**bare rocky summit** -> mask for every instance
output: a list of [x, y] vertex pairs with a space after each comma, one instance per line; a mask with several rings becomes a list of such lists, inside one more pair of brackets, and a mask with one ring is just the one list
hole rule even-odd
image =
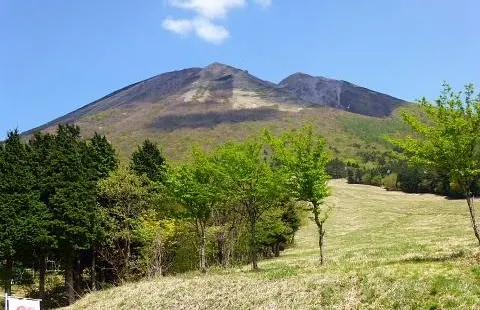
[[295, 95], [299, 98], [313, 104], [331, 107], [348, 111], [354, 113], [371, 116], [382, 117], [390, 115], [393, 110], [399, 106], [405, 104], [405, 101], [362, 87], [353, 84], [345, 81], [330, 79], [322, 77], [315, 77], [302, 73], [296, 73], [279, 82], [279, 86], [283, 89]]

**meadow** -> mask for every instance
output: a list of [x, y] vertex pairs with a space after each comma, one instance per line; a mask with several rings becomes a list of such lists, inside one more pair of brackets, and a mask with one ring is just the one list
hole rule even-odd
[[390, 192], [378, 187], [347, 184], [345, 180], [333, 180], [329, 182], [331, 194], [326, 203], [335, 205], [333, 213], [327, 221], [326, 240], [326, 264], [321, 266], [319, 262], [316, 227], [310, 220], [304, 218], [304, 224], [296, 236], [295, 246], [283, 252], [280, 257], [260, 261], [260, 271], [254, 272], [247, 266], [227, 268], [211, 268], [206, 275], [195, 272], [132, 283], [94, 293], [89, 294], [67, 309], [299, 309], [475, 309], [480, 306], [480, 272], [478, 249], [470, 224], [467, 206], [464, 200], [451, 200], [429, 194], [407, 194], [399, 192]]

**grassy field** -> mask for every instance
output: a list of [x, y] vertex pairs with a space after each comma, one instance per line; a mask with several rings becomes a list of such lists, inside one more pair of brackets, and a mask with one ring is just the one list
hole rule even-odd
[[379, 188], [360, 185], [348, 185], [342, 180], [334, 180], [330, 182], [332, 194], [328, 201], [336, 206], [328, 224], [326, 239], [327, 263], [323, 266], [319, 266], [315, 226], [308, 221], [298, 234], [295, 247], [287, 250], [279, 258], [261, 261], [261, 272], [251, 272], [249, 266], [233, 269], [211, 269], [206, 276], [194, 273], [129, 284], [116, 288], [88, 295], [69, 309], [303, 309], [480, 309], [480, 265], [477, 259], [478, 246], [471, 230], [466, 203], [462, 201], [454, 201], [427, 194], [408, 194], [385, 191]]

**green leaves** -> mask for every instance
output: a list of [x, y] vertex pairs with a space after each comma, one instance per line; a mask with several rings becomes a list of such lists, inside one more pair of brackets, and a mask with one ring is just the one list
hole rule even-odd
[[30, 148], [21, 142], [18, 132], [16, 130], [8, 133], [7, 139], [3, 145], [0, 145], [0, 252], [3, 257], [16, 255], [30, 252], [32, 244], [37, 240], [45, 238], [46, 233], [42, 221], [46, 219], [44, 206], [39, 200], [39, 193], [35, 188], [35, 179], [32, 167], [30, 163], [32, 153]]
[[273, 162], [275, 163], [288, 174], [288, 183], [290, 187], [291, 193], [296, 199], [315, 203], [320, 202], [328, 195], [328, 191], [326, 182], [328, 178], [325, 169], [328, 160], [325, 150], [325, 140], [320, 136], [314, 134], [312, 127], [303, 127], [302, 129], [285, 133], [279, 138], [266, 135], [273, 148]]
[[145, 140], [140, 148], [140, 145], [137, 150], [132, 154], [131, 163], [131, 168], [139, 175], [145, 175], [152, 181], [161, 183], [165, 181], [166, 175], [166, 170], [165, 159], [162, 155], [157, 145], [148, 140]]
[[455, 93], [449, 85], [444, 84], [444, 89], [434, 104], [424, 98], [420, 102], [428, 118], [425, 120], [416, 115], [404, 114], [403, 119], [417, 134], [416, 138], [411, 136], [405, 139], [392, 139], [393, 143], [400, 147], [404, 152], [403, 156], [413, 164], [423, 165], [436, 168], [443, 171], [448, 171], [453, 180], [467, 187], [480, 175], [480, 102], [478, 97], [475, 98], [473, 85], [466, 85], [464, 93]]
[[170, 182], [170, 187], [175, 198], [183, 207], [183, 217], [190, 219], [200, 220], [204, 222], [208, 221], [213, 209], [223, 201], [223, 196], [222, 188], [224, 180], [224, 176], [218, 167], [214, 163], [212, 159], [205, 154], [198, 150], [194, 150], [192, 161], [181, 166], [175, 170]]

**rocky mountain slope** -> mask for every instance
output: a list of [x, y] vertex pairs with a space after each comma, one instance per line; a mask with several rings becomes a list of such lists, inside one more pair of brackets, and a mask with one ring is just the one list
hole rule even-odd
[[389, 116], [394, 109], [404, 104], [404, 101], [391, 96], [360, 87], [345, 81], [335, 80], [322, 77], [315, 77], [301, 73], [296, 73], [279, 82], [279, 86], [283, 89], [310, 103], [341, 109], [354, 113], [379, 117]]
[[112, 140], [122, 156], [129, 154], [136, 145], [146, 138], [159, 142], [168, 154], [174, 156], [185, 153], [192, 143], [212, 145], [228, 139], [240, 139], [264, 127], [279, 128], [298, 127], [305, 123], [311, 123], [318, 127], [324, 134], [330, 133], [331, 137], [341, 136], [344, 142], [335, 141], [335, 145], [348, 143], [349, 138], [337, 117], [353, 113], [386, 118], [397, 108], [407, 103], [402, 100], [345, 82], [318, 77], [312, 77], [305, 74], [294, 74], [277, 84], [257, 78], [246, 71], [222, 64], [214, 63], [204, 68], [192, 68], [161, 74], [118, 90], [81, 108], [24, 133], [26, 136], [40, 130], [52, 130], [58, 123], [77, 123], [87, 136], [95, 131], [106, 135]]

